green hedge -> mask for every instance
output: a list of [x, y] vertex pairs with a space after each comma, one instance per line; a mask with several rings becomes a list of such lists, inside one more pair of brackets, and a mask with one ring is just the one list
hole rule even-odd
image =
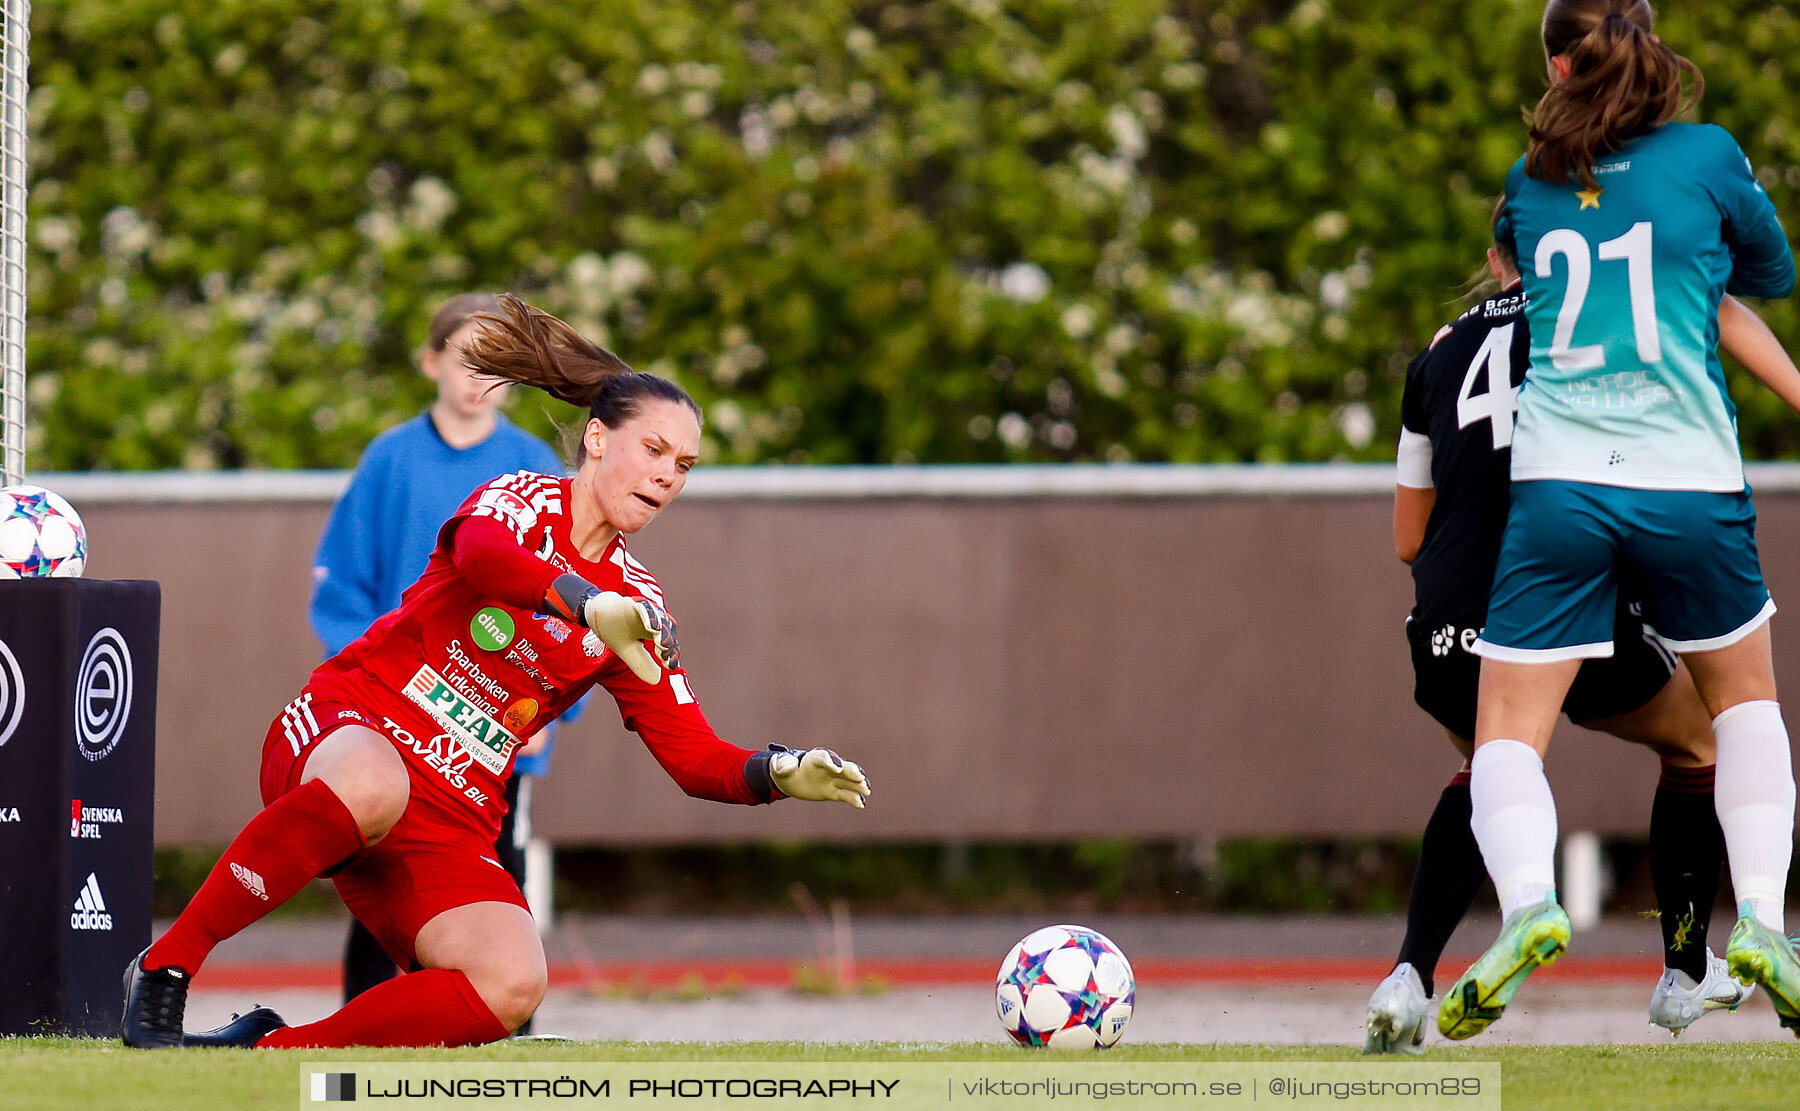
[[[1025, 0], [767, 3], [762, 0], [38, 0], [33, 11], [29, 384], [33, 469], [348, 466], [373, 433], [418, 410], [430, 394], [412, 359], [433, 304], [464, 288], [512, 288], [567, 318], [641, 367], [674, 375], [708, 407], [707, 455], [720, 462], [1381, 459], [1392, 455], [1403, 365], [1443, 319], [1485, 244], [1490, 203], [1523, 140], [1518, 111], [1542, 88], [1536, 2]], [[1704, 116], [1736, 132], [1783, 211], [1793, 213], [1800, 131], [1790, 98], [1800, 25], [1782, 4], [1666, 4], [1661, 33], [1708, 72]], [[1771, 397], [1739, 389], [1751, 455], [1794, 455], [1793, 422]], [[574, 411], [531, 395], [514, 412], [538, 431]], [[1792, 309], [1769, 308], [1779, 335], [1800, 339]]]

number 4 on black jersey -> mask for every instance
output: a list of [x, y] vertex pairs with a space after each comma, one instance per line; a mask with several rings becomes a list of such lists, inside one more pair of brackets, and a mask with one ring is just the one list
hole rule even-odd
[[1484, 613], [1509, 506], [1510, 451], [1518, 393], [1528, 367], [1529, 349], [1522, 289], [1517, 284], [1475, 306], [1452, 323], [1408, 368], [1402, 403], [1403, 426], [1409, 433], [1429, 439], [1430, 473], [1436, 495], [1421, 547], [1412, 565], [1417, 603], [1413, 618], [1428, 624]]

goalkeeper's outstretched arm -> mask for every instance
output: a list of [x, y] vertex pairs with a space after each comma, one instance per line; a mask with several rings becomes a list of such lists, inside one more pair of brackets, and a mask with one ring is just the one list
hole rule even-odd
[[864, 808], [871, 789], [866, 775], [858, 764], [844, 759], [830, 749], [791, 750], [779, 745], [771, 745], [767, 749], [752, 756], [746, 767], [746, 776], [751, 779], [753, 789], [765, 781], [774, 789], [770, 797], [784, 796], [812, 801], [839, 801], [858, 808]]

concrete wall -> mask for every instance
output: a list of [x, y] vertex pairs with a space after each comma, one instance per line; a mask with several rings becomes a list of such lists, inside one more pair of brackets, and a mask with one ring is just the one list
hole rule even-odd
[[[786, 802], [772, 808], [733, 808], [682, 797], [604, 700], [566, 730], [535, 808], [537, 831], [563, 843], [649, 843], [761, 839], [1017, 839], [1095, 835], [1416, 835], [1458, 758], [1412, 700], [1402, 621], [1410, 605], [1411, 580], [1390, 549], [1391, 468], [916, 468], [909, 471], [701, 472], [682, 503], [631, 543], [666, 588], [697, 694], [720, 735], [742, 745], [831, 746], [866, 765], [876, 792], [868, 811]], [[74, 500], [90, 527], [92, 576], [157, 579], [164, 587], [157, 825], [159, 843], [222, 843], [256, 810], [256, 753], [269, 720], [300, 687], [320, 650], [304, 619], [310, 559], [339, 474], [188, 479], [40, 476]], [[1623, 832], [1645, 829], [1656, 764], [1645, 752], [1565, 726], [1549, 763], [1564, 826]], [[1800, 481], [1783, 469], [1758, 475], [1764, 563], [1778, 601], [1800, 596]], [[1777, 671], [1786, 691], [1800, 690], [1800, 660], [1777, 619]]]

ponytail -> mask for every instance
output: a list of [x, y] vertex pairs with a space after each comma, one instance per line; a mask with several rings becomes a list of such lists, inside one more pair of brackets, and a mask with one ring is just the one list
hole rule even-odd
[[497, 296], [497, 311], [474, 314], [481, 330], [463, 347], [463, 361], [476, 373], [538, 388], [561, 400], [588, 409], [590, 415], [614, 429], [637, 414], [647, 398], [685, 404], [698, 419], [702, 414], [696, 402], [676, 384], [655, 375], [637, 372], [615, 354], [587, 340], [561, 320], [530, 305], [509, 292]]
[[[1547, 57], [1566, 57], [1570, 68], [1568, 77], [1553, 82], [1527, 118], [1531, 128], [1525, 170], [1533, 177], [1561, 185], [1573, 175], [1587, 188], [1599, 188], [1592, 167], [1598, 157], [1620, 149], [1627, 141], [1659, 127], [1692, 108], [1704, 92], [1704, 78], [1697, 66], [1660, 43], [1653, 35], [1653, 17], [1647, 0], [1548, 0], [1541, 30]], [[1684, 76], [1692, 82], [1691, 94], [1685, 89]]]
[[586, 340], [564, 322], [529, 305], [509, 292], [498, 296], [499, 312], [475, 314], [482, 330], [463, 348], [463, 359], [475, 372], [542, 389], [560, 400], [587, 408], [607, 380], [632, 371], [628, 365], [614, 354]]

